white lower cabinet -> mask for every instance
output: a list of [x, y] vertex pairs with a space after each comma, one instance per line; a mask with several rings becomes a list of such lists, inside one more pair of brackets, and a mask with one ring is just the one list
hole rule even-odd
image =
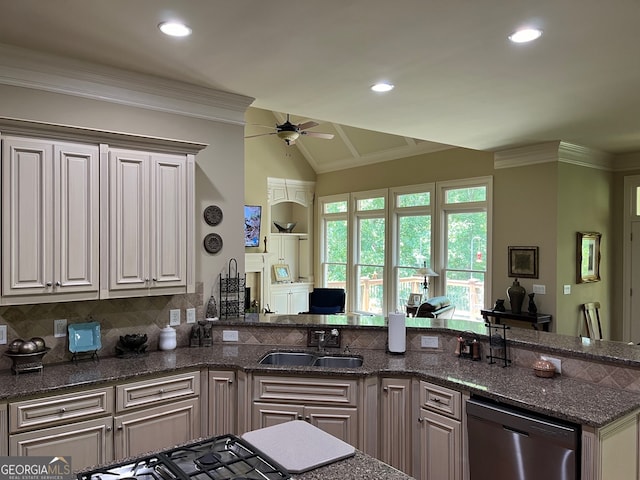
[[464, 460], [463, 446], [462, 405], [462, 396], [460, 392], [426, 382], [420, 380], [419, 388], [418, 447], [417, 451], [419, 459], [419, 475], [414, 471], [414, 475], [420, 480], [462, 480], [462, 476]]
[[9, 403], [9, 455], [30, 456], [72, 456], [72, 469], [77, 470], [95, 465], [113, 461], [113, 387], [105, 387], [66, 394], [56, 395]]
[[85, 469], [95, 465], [105, 464], [113, 460], [113, 418], [109, 416], [96, 419], [72, 423], [71, 424], [9, 435], [9, 455], [16, 456], [70, 456], [72, 469], [77, 470]]
[[282, 376], [268, 376], [256, 375], [253, 379], [253, 404], [251, 422], [251, 429], [261, 428], [293, 420], [304, 420], [358, 448], [359, 429], [358, 406], [358, 384], [356, 379], [340, 379], [326, 377], [306, 378]]
[[195, 398], [156, 407], [143, 409], [139, 411], [117, 416], [114, 419], [114, 448], [116, 459], [135, 456], [148, 452], [165, 449], [180, 444], [185, 443], [200, 436], [199, 399]]
[[308, 296], [311, 289], [311, 285], [306, 283], [293, 283], [289, 284], [271, 284], [270, 305], [271, 310], [278, 314], [296, 314], [308, 311], [309, 306], [308, 301]]
[[411, 378], [381, 378], [380, 408], [380, 459], [405, 473], [411, 473], [411, 433], [413, 425], [411, 415]]
[[229, 371], [208, 371], [208, 392], [209, 396], [208, 413], [208, 436], [215, 436], [233, 433], [237, 433], [237, 423], [238, 409], [236, 381], [236, 376], [235, 372]]
[[7, 404], [0, 404], [0, 456], [8, 456], [8, 443], [4, 440], [8, 438], [8, 427]]
[[116, 459], [130, 457], [151, 451], [163, 449], [200, 437], [201, 430], [200, 413], [200, 371], [195, 371], [149, 379], [116, 386], [116, 415], [114, 419], [114, 452]]

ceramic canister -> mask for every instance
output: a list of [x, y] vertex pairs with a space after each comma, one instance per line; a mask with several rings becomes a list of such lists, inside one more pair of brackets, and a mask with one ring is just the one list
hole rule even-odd
[[160, 333], [159, 344], [159, 350], [174, 350], [177, 345], [177, 340], [176, 333], [175, 329], [170, 326], [166, 326], [166, 327], [162, 329]]

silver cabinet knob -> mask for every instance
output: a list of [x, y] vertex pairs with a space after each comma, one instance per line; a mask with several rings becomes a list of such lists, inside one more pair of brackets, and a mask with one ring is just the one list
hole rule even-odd
[[61, 285], [61, 282], [60, 281], [56, 281], [55, 285], [58, 287], [62, 286]]
[[423, 423], [424, 422], [424, 418], [423, 417], [419, 417], [418, 420], [419, 423]]
[[106, 429], [107, 432], [111, 432], [112, 431], [112, 427], [111, 426], [107, 426]]
[[46, 285], [47, 287], [51, 287], [52, 286], [52, 282], [47, 282]]

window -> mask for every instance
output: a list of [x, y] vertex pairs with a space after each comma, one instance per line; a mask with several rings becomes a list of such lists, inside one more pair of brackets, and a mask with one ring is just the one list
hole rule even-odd
[[478, 179], [479, 184], [470, 186], [468, 182], [453, 182], [439, 185], [440, 191], [440, 211], [442, 220], [441, 263], [441, 276], [440, 280], [444, 293], [456, 307], [456, 317], [470, 319], [481, 320], [480, 310], [491, 301], [485, 298], [487, 276], [489, 235], [490, 227], [489, 202], [491, 191], [491, 179]]
[[[367, 192], [362, 192], [319, 198], [319, 206], [321, 285], [329, 287], [343, 287], [347, 289], [347, 311], [361, 311], [384, 315], [390, 310], [404, 311], [410, 294], [417, 293], [427, 297], [447, 295], [456, 307], [456, 318], [481, 319], [479, 311], [490, 303], [490, 294], [485, 287], [489, 278], [492, 181], [490, 177], [442, 183], [417, 185]], [[424, 275], [419, 272], [424, 266], [434, 270], [439, 276], [427, 278], [427, 290]]]
[[354, 195], [354, 221], [356, 237], [355, 241], [352, 290], [355, 295], [352, 299], [355, 303], [355, 310], [382, 315], [386, 310], [385, 266], [386, 238], [386, 191], [382, 192], [367, 192]]

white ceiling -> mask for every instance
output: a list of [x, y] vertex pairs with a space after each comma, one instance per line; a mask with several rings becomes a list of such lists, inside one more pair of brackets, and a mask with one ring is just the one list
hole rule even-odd
[[[457, 0], [326, 0], [319, 2], [272, 0], [0, 0], [0, 42], [134, 71], [170, 78], [255, 98], [254, 107], [338, 124], [338, 128], [366, 129], [414, 139], [484, 150], [493, 150], [559, 139], [607, 153], [640, 152], [640, 57], [637, 52], [640, 41], [640, 0]], [[195, 30], [191, 37], [177, 40], [160, 34], [156, 24], [169, 19], [182, 19]], [[527, 23], [544, 29], [542, 38], [529, 45], [512, 45], [506, 38], [514, 29]], [[397, 86], [390, 94], [375, 94], [368, 89], [371, 83], [386, 79]], [[305, 138], [302, 146], [330, 141]], [[443, 146], [426, 143], [421, 149], [439, 149]], [[315, 127], [316, 132], [334, 127]]]

